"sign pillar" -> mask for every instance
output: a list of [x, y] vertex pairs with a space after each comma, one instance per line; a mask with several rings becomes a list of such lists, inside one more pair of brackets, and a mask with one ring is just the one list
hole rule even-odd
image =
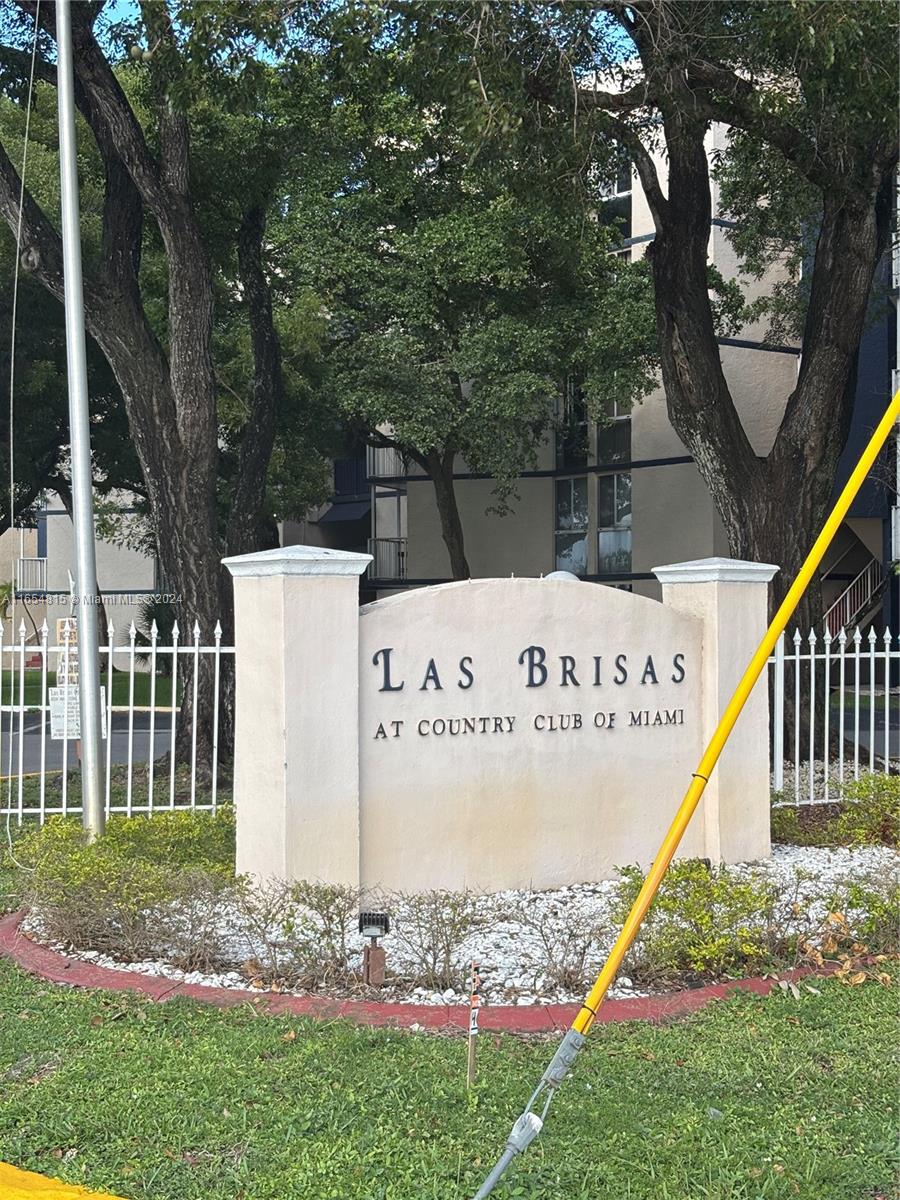
[[[702, 697], [703, 744], [707, 742], [768, 624], [768, 584], [779, 568], [773, 565], [721, 558], [710, 558], [654, 568], [653, 572], [662, 585], [663, 605], [699, 618], [703, 622]], [[713, 862], [739, 862], [767, 857], [771, 851], [769, 823], [769, 710], [766, 672], [752, 692], [705, 791], [703, 801], [706, 854]]]
[[371, 556], [317, 547], [291, 546], [223, 560], [234, 580], [236, 667], [236, 728], [234, 781], [237, 827], [237, 870], [261, 877], [304, 878], [359, 885], [359, 818], [358, 673], [359, 617], [358, 578], [371, 562]]

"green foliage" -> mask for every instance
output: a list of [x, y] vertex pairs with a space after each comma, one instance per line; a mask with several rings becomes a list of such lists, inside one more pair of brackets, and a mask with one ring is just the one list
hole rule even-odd
[[[705, 980], [758, 971], [786, 948], [773, 935], [773, 921], [777, 900], [777, 889], [761, 877], [745, 874], [723, 867], [716, 869], [699, 860], [686, 860], [673, 863], [664, 879], [627, 960], [629, 972], [636, 978], [660, 982], [686, 975]], [[623, 920], [637, 895], [644, 877], [638, 867], [623, 868], [616, 914], [618, 920]]]
[[857, 845], [879, 845], [900, 846], [900, 776], [875, 773], [864, 776], [846, 786], [843, 793], [843, 808], [834, 824], [835, 833], [842, 844]]
[[16, 859], [24, 869], [21, 883], [27, 904], [36, 910], [47, 937], [81, 948], [95, 948], [140, 960], [166, 939], [171, 918], [179, 928], [193, 915], [194, 923], [201, 913], [194, 909], [201, 894], [210, 920], [215, 899], [233, 872], [234, 823], [232, 809], [224, 807], [217, 813], [177, 812], [130, 818], [113, 815], [103, 836], [90, 843], [79, 821], [54, 816], [42, 827], [26, 833], [16, 845]]
[[772, 839], [777, 842], [799, 845], [824, 846], [854, 846], [875, 845], [900, 846], [900, 776], [868, 773], [844, 784], [840, 800], [827, 805], [805, 805], [783, 804], [781, 793], [773, 793], [771, 823]]
[[125, 858], [138, 858], [160, 866], [189, 867], [227, 873], [233, 872], [235, 827], [234, 810], [230, 805], [224, 805], [214, 813], [194, 810], [190, 811], [156, 813], [152, 816], [125, 817], [113, 815], [109, 820], [104, 837], [106, 843]]
[[834, 818], [836, 806], [832, 803], [827, 806], [796, 805], [792, 803], [783, 803], [782, 793], [773, 793], [770, 821], [771, 836], [773, 843], [813, 846], [832, 846], [838, 844], [840, 840], [836, 832]]
[[839, 898], [853, 917], [852, 933], [854, 938], [863, 941], [871, 953], [896, 955], [900, 946], [900, 882], [896, 873], [886, 871], [880, 877], [875, 876], [861, 882], [855, 882], [849, 885], [844, 896]]
[[[229, 75], [206, 62], [207, 75], [169, 57], [165, 45], [151, 61], [133, 61], [126, 52], [135, 43], [158, 41], [144, 24], [154, 19], [149, 7], [134, 20], [114, 23], [103, 43], [116, 64], [116, 77], [153, 152], [158, 150], [153, 72], [169, 73], [167, 98], [187, 107], [191, 144], [191, 197], [212, 269], [216, 293], [214, 353], [218, 385], [219, 499], [224, 524], [253, 391], [254, 369], [246, 303], [237, 264], [238, 233], [244, 212], [254, 204], [280, 211], [310, 185], [310, 148], [316, 146], [328, 108], [319, 89], [307, 88], [286, 117], [283, 102], [291, 83], [269, 63]], [[284, 392], [278, 412], [266, 511], [273, 521], [300, 517], [330, 492], [328, 455], [339, 423], [324, 410], [316, 386], [321, 302], [287, 294], [274, 283], [277, 328], [283, 344]], [[16, 428], [17, 509], [26, 507], [65, 470], [68, 435], [62, 307], [35, 279], [23, 274], [19, 295]], [[147, 496], [119, 389], [98, 349], [88, 341], [93, 444], [100, 493], [123, 491]], [[28, 171], [28, 186], [53, 223], [58, 224], [58, 172], [55, 87], [38, 83], [31, 120]], [[79, 166], [85, 267], [88, 277], [100, 267], [104, 175], [96, 145], [85, 123], [79, 120]], [[165, 353], [168, 345], [168, 260], [156, 223], [145, 218], [140, 267], [141, 301], [146, 316]], [[15, 164], [20, 161], [24, 116], [20, 103], [21, 54], [0, 45], [0, 139]], [[150, 530], [150, 513], [122, 515], [118, 501], [99, 508], [98, 530], [105, 539], [153, 553], [158, 535], [168, 539], [169, 530]], [[12, 238], [3, 233], [0, 260], [11, 274]], [[265, 262], [274, 280], [285, 277], [280, 262]], [[302, 109], [307, 137], [297, 137]], [[291, 78], [299, 84], [299, 67]]]
[[780, 805], [771, 809], [770, 825], [772, 841], [776, 843], [789, 844], [809, 844], [803, 841], [803, 830], [796, 807], [792, 805]]
[[467, 107], [452, 96], [434, 97], [429, 105], [419, 94], [422, 67], [412, 51], [369, 52], [343, 56], [332, 133], [348, 166], [341, 180], [329, 180], [319, 202], [288, 210], [280, 225], [291, 246], [288, 269], [296, 285], [320, 295], [327, 315], [325, 393], [351, 426], [389, 440], [433, 475], [437, 459], [460, 457], [468, 469], [492, 476], [501, 512], [521, 471], [534, 465], [537, 449], [552, 427], [555, 404], [569, 376], [580, 381], [593, 415], [600, 418], [614, 397], [622, 407], [644, 395], [651, 385], [657, 341], [647, 271], [613, 256], [620, 235], [596, 218], [603, 199], [583, 166], [525, 177], [514, 162], [495, 152], [475, 152], [465, 129]]

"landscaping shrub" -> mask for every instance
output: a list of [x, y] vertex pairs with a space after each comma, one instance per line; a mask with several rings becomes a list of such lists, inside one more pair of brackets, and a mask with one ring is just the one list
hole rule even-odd
[[312, 954], [308, 956], [308, 962], [322, 981], [347, 976], [349, 955], [348, 936], [358, 933], [358, 916], [360, 909], [360, 889], [348, 885], [326, 884], [318, 882], [301, 881], [291, 886], [292, 898], [302, 914], [304, 931], [314, 947]]
[[120, 958], [138, 959], [172, 951], [166, 938], [174, 938], [174, 952], [187, 962], [211, 962], [219, 950], [212, 942], [212, 915], [229, 879], [234, 834], [233, 815], [225, 808], [218, 814], [179, 812], [143, 817], [111, 817], [104, 835], [90, 843], [79, 821], [54, 816], [42, 827], [25, 834], [16, 847], [16, 857], [23, 866], [22, 883], [25, 901], [36, 913], [47, 937], [80, 948], [99, 949]]
[[150, 816], [125, 817], [114, 815], [109, 819], [103, 839], [125, 857], [131, 857], [174, 868], [186, 867], [234, 874], [235, 824], [234, 811], [232, 805], [223, 805], [215, 813], [188, 809], [179, 811], [157, 812]]
[[896, 847], [900, 846], [900, 775], [868, 774], [845, 786], [843, 794], [843, 808], [833, 823], [835, 840], [841, 844], [856, 845], [875, 845], [882, 844]]
[[[340, 991], [359, 986], [361, 940], [355, 927], [361, 899], [358, 889], [315, 882], [257, 881], [233, 874], [234, 815], [228, 807], [216, 815], [192, 811], [165, 812], [148, 818], [113, 816], [104, 835], [90, 844], [78, 820], [53, 817], [43, 828], [24, 831], [15, 843], [15, 877], [5, 886], [31, 906], [33, 926], [45, 939], [83, 950], [98, 950], [120, 960], [164, 959], [192, 972], [240, 969], [249, 981], [266, 986]], [[793, 890], [770, 879], [762, 869], [718, 867], [696, 860], [678, 862], [670, 869], [626, 962], [626, 971], [639, 985], [676, 986], [788, 967], [799, 961], [853, 963], [899, 951], [900, 893], [896, 872], [885, 869], [829, 888], [795, 870]], [[598, 917], [588, 896], [531, 904], [527, 898], [511, 909], [509, 897], [480, 898], [469, 892], [436, 891], [366, 897], [366, 906], [389, 910], [393, 919], [387, 958], [395, 980], [442, 991], [466, 989], [474, 935], [491, 925], [510, 924], [500, 938], [519, 938], [520, 964], [531, 962], [535, 988], [579, 993], [588, 982], [607, 942], [630, 908], [644, 877], [636, 867], [623, 870], [610, 920]], [[880, 839], [891, 819], [893, 788], [881, 777], [864, 781], [846, 814], [847, 828], [862, 840], [874, 829]], [[872, 862], [892, 857], [883, 851]]]
[[[770, 825], [771, 839], [773, 843], [788, 844], [809, 844], [804, 835], [805, 831], [800, 819], [797, 807], [790, 804], [785, 805], [779, 804], [776, 808], [773, 804], [770, 819]], [[774, 793], [780, 799], [782, 793]]]
[[[896, 954], [900, 948], [900, 881], [895, 870], [887, 870], [872, 874], [862, 880], [849, 883], [831, 898], [831, 912], [843, 917], [843, 937], [853, 943], [849, 948], [852, 953]], [[831, 951], [831, 945], [823, 945], [823, 950]]]
[[156, 932], [150, 941], [154, 956], [163, 955], [176, 966], [186, 971], [211, 972], [228, 964], [231, 952], [226, 942], [220, 920], [222, 909], [233, 904], [235, 882], [223, 872], [188, 867], [180, 869], [169, 877], [169, 895], [164, 903], [155, 909]]
[[875, 773], [844, 783], [839, 801], [799, 805], [781, 803], [784, 797], [782, 792], [772, 792], [771, 829], [772, 840], [776, 843], [815, 846], [854, 846], [877, 845], [900, 846], [900, 777]]
[[569, 992], [582, 992], [593, 982], [596, 971], [587, 965], [589, 961], [594, 963], [602, 957], [600, 944], [612, 931], [608, 924], [599, 922], [594, 914], [587, 912], [574, 912], [570, 906], [542, 910], [531, 908], [525, 904], [506, 914], [505, 919], [510, 920], [535, 935], [543, 951], [544, 961], [542, 974], [554, 986]]
[[[290, 983], [295, 975], [297, 916], [297, 903], [292, 899], [290, 886], [281, 880], [265, 880], [258, 883], [248, 877], [240, 877], [236, 893], [237, 930], [244, 943], [244, 959], [241, 970], [250, 983], [270, 985]], [[295, 931], [294, 944], [290, 945], [284, 931], [289, 926]]]
[[295, 883], [269, 879], [261, 884], [249, 878], [242, 878], [236, 891], [235, 904], [236, 927], [243, 933], [248, 955], [241, 968], [248, 979], [256, 983], [312, 989], [324, 986], [351, 985], [358, 980], [352, 968], [348, 936], [354, 928], [359, 908], [359, 892], [356, 888], [303, 881]]
[[403, 893], [393, 898], [394, 920], [392, 927], [392, 945], [405, 955], [408, 975], [413, 983], [439, 990], [464, 988], [469, 977], [470, 963], [463, 951], [464, 942], [469, 935], [484, 927], [486, 919], [480, 911], [476, 896], [467, 891], [432, 890], [420, 893]]
[[[698, 859], [677, 862], [670, 868], [626, 960], [626, 969], [634, 979], [657, 986], [684, 977], [698, 982], [753, 971], [772, 963], [776, 954], [784, 954], [788, 948], [776, 917], [778, 894], [775, 886], [762, 878], [722, 868], [711, 868]], [[638, 867], [623, 868], [622, 881], [614, 912], [618, 921], [624, 920], [645, 877]]]

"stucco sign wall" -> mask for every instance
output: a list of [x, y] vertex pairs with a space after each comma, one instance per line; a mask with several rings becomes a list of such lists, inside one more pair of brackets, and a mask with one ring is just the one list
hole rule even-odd
[[[332, 879], [396, 889], [546, 887], [608, 877], [627, 862], [648, 865], [674, 813], [724, 699], [764, 626], [768, 567], [714, 560], [662, 569], [664, 604], [620, 590], [564, 579], [479, 580], [418, 589], [357, 609], [356, 574], [367, 558], [303, 546], [228, 561], [235, 578], [237, 679], [236, 794], [239, 868], [263, 875]], [[719, 860], [761, 856], [768, 852], [768, 766], [765, 692], [754, 694], [729, 753], [685, 839], [682, 853]]]
[[645, 859], [664, 831], [677, 787], [690, 772], [700, 752], [701, 621], [621, 590], [562, 580], [504, 579], [457, 583], [406, 593], [363, 608], [360, 623], [360, 817], [363, 882], [422, 888], [466, 884], [478, 889], [534, 885], [609, 877], [617, 865]]

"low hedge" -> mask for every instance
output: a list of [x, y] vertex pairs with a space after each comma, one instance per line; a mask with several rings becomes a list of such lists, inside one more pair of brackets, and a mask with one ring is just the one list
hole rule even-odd
[[775, 793], [771, 819], [772, 839], [780, 843], [822, 846], [855, 846], [884, 845], [900, 849], [900, 776], [880, 773], [868, 773], [843, 785], [839, 799], [828, 805], [796, 805], [783, 802], [782, 793]]
[[[297, 988], [345, 990], [359, 985], [360, 941], [354, 927], [363, 896], [353, 887], [273, 880], [261, 885], [233, 873], [234, 817], [227, 806], [215, 814], [185, 811], [110, 820], [106, 833], [90, 844], [76, 820], [56, 818], [23, 836], [16, 846], [20, 886], [39, 937], [78, 949], [94, 949], [126, 962], [161, 958], [189, 970], [239, 970], [251, 982]], [[889, 871], [834, 888], [810, 906], [759, 869], [719, 867], [691, 859], [673, 864], [625, 962], [625, 972], [641, 987], [677, 986], [781, 969], [808, 958], [859, 956], [897, 952], [900, 899], [896, 874]], [[518, 940], [527, 935], [538, 949], [528, 952], [544, 988], [577, 994], [591, 981], [644, 878], [638, 868], [624, 868], [611, 909], [545, 904], [539, 922], [526, 901], [451, 892], [365, 897], [366, 903], [393, 913], [389, 961], [403, 984], [437, 990], [465, 987], [474, 935], [504, 922]]]
[[215, 921], [218, 904], [233, 882], [234, 818], [231, 807], [222, 807], [216, 814], [187, 810], [136, 817], [112, 816], [103, 835], [91, 843], [78, 821], [54, 816], [42, 827], [27, 832], [16, 845], [16, 860], [20, 867], [23, 899], [35, 912], [48, 936], [73, 947], [97, 949], [132, 961], [152, 956], [162, 944], [188, 966], [208, 965], [213, 956], [199, 950], [202, 929]]

